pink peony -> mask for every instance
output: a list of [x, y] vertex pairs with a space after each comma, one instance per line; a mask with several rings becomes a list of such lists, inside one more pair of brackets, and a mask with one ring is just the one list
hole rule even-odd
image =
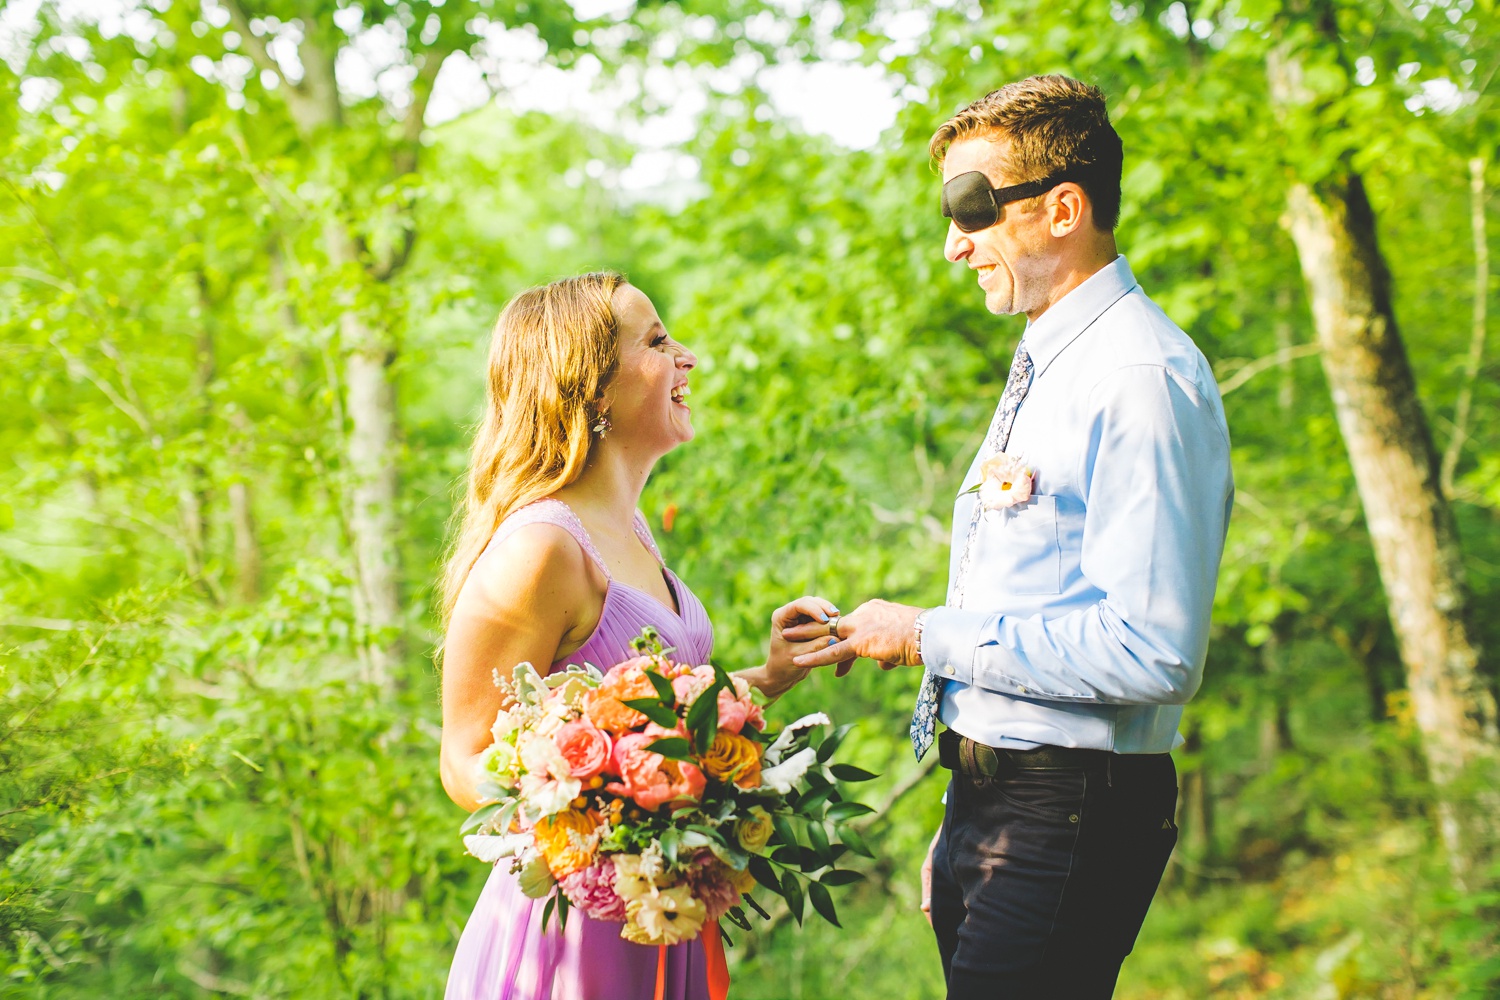
[[626, 918], [626, 903], [615, 890], [616, 868], [611, 859], [607, 857], [595, 861], [592, 865], [570, 874], [561, 881], [560, 886], [567, 899], [592, 919], [622, 923]]
[[741, 893], [729, 880], [724, 866], [708, 851], [700, 852], [686, 871], [687, 880], [692, 889], [693, 896], [703, 902], [707, 911], [706, 921], [718, 920], [731, 908], [740, 902]]
[[587, 779], [598, 775], [611, 760], [611, 738], [585, 718], [562, 725], [554, 738], [557, 747], [569, 765], [572, 778]]
[[609, 783], [605, 788], [611, 793], [632, 799], [639, 806], [653, 812], [663, 804], [683, 800], [681, 804], [695, 803], [701, 797], [707, 781], [700, 770], [691, 764], [670, 760], [645, 748], [668, 731], [656, 733], [629, 733], [614, 741], [613, 766], [622, 781]]

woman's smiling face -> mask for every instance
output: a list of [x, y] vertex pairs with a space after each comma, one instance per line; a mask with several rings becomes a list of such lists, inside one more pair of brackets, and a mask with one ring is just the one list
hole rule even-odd
[[636, 287], [625, 283], [616, 290], [612, 299], [619, 327], [619, 367], [606, 395], [611, 428], [607, 439], [626, 448], [657, 457], [694, 438], [690, 409], [685, 401], [688, 394], [688, 373], [696, 364], [696, 355], [669, 336], [649, 298]]

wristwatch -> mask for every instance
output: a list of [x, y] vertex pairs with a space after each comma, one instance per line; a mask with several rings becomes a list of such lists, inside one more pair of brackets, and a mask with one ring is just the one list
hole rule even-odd
[[918, 657], [918, 665], [922, 665], [922, 654], [921, 652], [923, 632], [928, 618], [935, 608], [926, 608], [918, 613], [913, 623], [913, 627]]

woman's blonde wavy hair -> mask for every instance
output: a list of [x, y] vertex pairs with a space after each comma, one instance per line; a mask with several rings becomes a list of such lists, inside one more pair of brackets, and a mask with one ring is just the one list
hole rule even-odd
[[460, 525], [446, 563], [442, 587], [442, 621], [445, 629], [465, 580], [499, 525], [510, 513], [575, 481], [584, 470], [593, 438], [591, 428], [600, 415], [598, 404], [617, 368], [619, 354], [618, 321], [612, 302], [614, 293], [628, 281], [616, 272], [598, 272], [556, 281], [518, 293], [503, 309], [493, 329], [487, 365], [488, 373], [484, 413], [475, 436], [467, 476], [466, 495], [456, 515]]

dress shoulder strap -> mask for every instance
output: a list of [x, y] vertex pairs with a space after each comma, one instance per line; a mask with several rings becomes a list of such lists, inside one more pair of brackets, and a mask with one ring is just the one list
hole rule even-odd
[[490, 542], [490, 546], [497, 544], [523, 526], [538, 523], [551, 524], [565, 529], [600, 569], [607, 579], [611, 579], [608, 567], [592, 541], [585, 527], [574, 511], [565, 502], [552, 498], [543, 498], [510, 513], [497, 529]]
[[665, 566], [663, 557], [650, 530], [644, 515], [641, 511], [636, 510], [633, 523], [636, 534], [643, 544], [655, 557], [658, 563]]

